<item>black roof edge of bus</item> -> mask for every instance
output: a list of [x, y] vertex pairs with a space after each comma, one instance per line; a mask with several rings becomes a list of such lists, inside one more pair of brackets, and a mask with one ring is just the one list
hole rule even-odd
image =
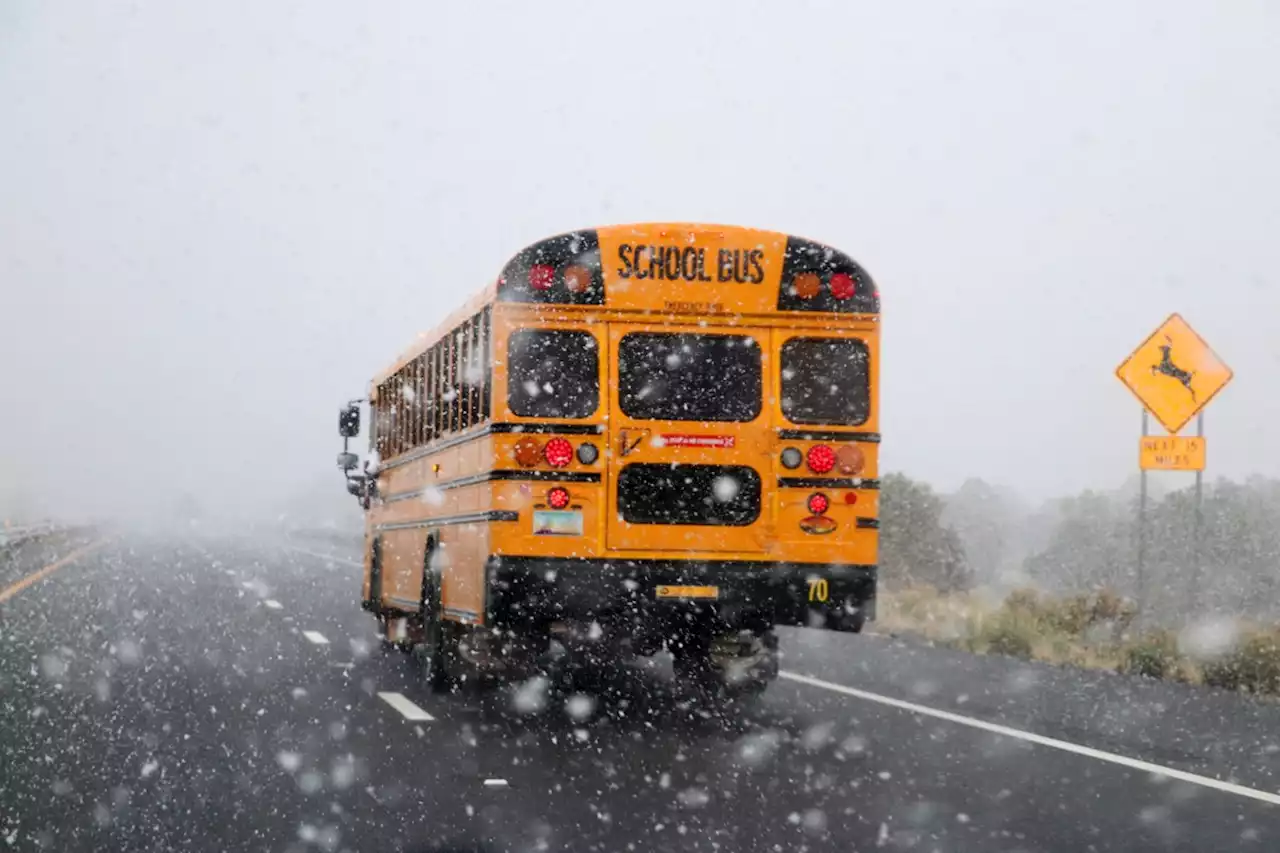
[[[779, 290], [777, 308], [781, 310], [815, 312], [873, 314], [881, 312], [878, 287], [868, 272], [849, 255], [825, 243], [794, 236], [788, 236]], [[796, 295], [789, 285], [795, 277], [804, 273], [817, 273], [824, 286], [816, 295], [806, 298]], [[848, 274], [856, 284], [853, 298], [836, 299], [828, 287], [831, 276], [841, 273]]]
[[[520, 250], [504, 266], [498, 281], [497, 295], [498, 301], [552, 304], [585, 305], [603, 305], [605, 301], [604, 279], [597, 230], [592, 228], [567, 232], [540, 240]], [[545, 289], [538, 289], [530, 285], [531, 272], [535, 266], [549, 267], [553, 276]], [[565, 285], [566, 270], [579, 267], [575, 280], [580, 283], [582, 289], [572, 290]], [[584, 270], [586, 274], [584, 282], [581, 275]]]

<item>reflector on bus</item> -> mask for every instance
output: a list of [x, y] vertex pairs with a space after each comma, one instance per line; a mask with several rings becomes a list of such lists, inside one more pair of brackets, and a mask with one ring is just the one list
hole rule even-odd
[[556, 236], [526, 247], [508, 262], [501, 275], [498, 285], [498, 299], [502, 301], [559, 304], [603, 305], [606, 300], [597, 231], [585, 230]]
[[828, 246], [791, 236], [787, 241], [777, 306], [778, 310], [842, 313], [878, 314], [880, 310], [878, 291], [870, 276], [849, 256]]

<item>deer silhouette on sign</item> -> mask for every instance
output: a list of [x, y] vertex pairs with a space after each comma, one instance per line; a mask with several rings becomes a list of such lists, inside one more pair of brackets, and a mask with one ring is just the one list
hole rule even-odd
[[1172, 361], [1172, 340], [1167, 334], [1165, 338], [1166, 344], [1158, 346], [1162, 354], [1160, 363], [1151, 366], [1152, 375], [1161, 374], [1173, 378], [1182, 384], [1190, 393], [1193, 401], [1196, 401], [1196, 395], [1191, 383], [1195, 371], [1187, 371], [1180, 368]]

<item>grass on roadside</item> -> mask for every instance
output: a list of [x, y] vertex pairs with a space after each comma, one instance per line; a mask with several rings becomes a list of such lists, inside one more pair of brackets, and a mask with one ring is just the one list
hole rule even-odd
[[1087, 595], [1052, 598], [1028, 589], [1018, 589], [1003, 598], [985, 591], [943, 594], [928, 586], [915, 586], [883, 594], [878, 604], [876, 630], [889, 633], [907, 633], [978, 654], [992, 653], [1094, 669], [1104, 669], [1157, 679], [1207, 685], [1256, 694], [1280, 695], [1280, 627], [1243, 626], [1223, 654], [1207, 660], [1182, 647], [1178, 633], [1158, 628], [1135, 634], [1133, 623], [1137, 612], [1131, 603], [1107, 590]]

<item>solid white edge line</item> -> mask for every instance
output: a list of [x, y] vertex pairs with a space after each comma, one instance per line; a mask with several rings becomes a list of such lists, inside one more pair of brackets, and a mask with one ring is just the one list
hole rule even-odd
[[363, 563], [340, 557], [318, 553], [290, 545], [286, 547], [290, 550], [309, 556], [331, 562], [343, 564], [359, 568], [363, 568]]
[[803, 674], [789, 671], [781, 671], [778, 676], [792, 681], [828, 690], [867, 701], [931, 717], [1083, 756], [1253, 799], [1280, 806], [1280, 795], [1275, 794], [1120, 755], [934, 708], [827, 681]]
[[434, 717], [398, 692], [378, 692], [377, 696], [397, 711], [406, 719], [412, 721], [434, 721]]
[[305, 638], [314, 644], [321, 645], [328, 644], [329, 642], [326, 637], [318, 632], [310, 630], [306, 630], [302, 632]]

